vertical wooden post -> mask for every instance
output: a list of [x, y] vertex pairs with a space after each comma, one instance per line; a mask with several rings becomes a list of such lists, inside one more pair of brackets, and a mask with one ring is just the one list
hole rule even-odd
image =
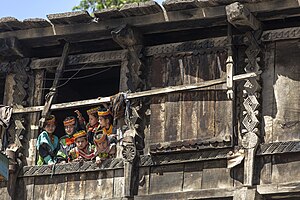
[[[259, 114], [258, 108], [260, 104], [259, 103], [259, 93], [260, 87], [258, 82], [256, 78], [250, 78], [246, 80], [244, 85], [243, 96], [243, 118], [241, 126], [242, 145], [246, 150], [245, 160], [244, 165], [244, 185], [249, 187], [253, 185], [254, 168], [254, 164], [255, 156], [256, 149], [259, 143], [259, 139], [260, 131], [258, 130], [259, 122], [257, 115]], [[261, 52], [258, 41], [260, 40], [261, 28], [261, 24], [250, 11], [242, 3], [236, 2], [226, 6], [227, 20], [234, 26], [239, 29], [243, 30], [245, 29], [250, 30], [252, 29], [254, 31], [249, 31], [245, 33], [244, 41], [248, 47], [245, 52], [247, 58], [245, 61], [247, 64], [244, 70], [248, 73], [253, 72], [258, 73], [260, 68], [258, 63], [259, 59], [258, 55]], [[227, 86], [230, 81], [227, 76]], [[240, 199], [248, 199], [244, 197]]]
[[[36, 112], [34, 113], [30, 113], [29, 116], [29, 123], [28, 144], [28, 148], [27, 165], [31, 166], [36, 164], [36, 155], [37, 154], [36, 147], [36, 137], [37, 139], [39, 133], [39, 129], [38, 125], [41, 113], [40, 112]], [[36, 106], [41, 105], [42, 101], [43, 93], [44, 78], [45, 72], [44, 70], [34, 70], [33, 73], [32, 89], [31, 94], [31, 98], [32, 98], [30, 103], [32, 106]]]
[[39, 126], [42, 127], [45, 121], [46, 116], [49, 114], [50, 108], [52, 104], [52, 102], [56, 94], [57, 87], [59, 82], [59, 79], [62, 74], [67, 60], [69, 49], [70, 44], [68, 42], [66, 43], [65, 43], [62, 56], [59, 64], [56, 70], [55, 77], [52, 87], [51, 86], [50, 91], [46, 96], [46, 100], [43, 111], [42, 112], [42, 117], [39, 122]]
[[[132, 92], [136, 92], [142, 90], [145, 85], [143, 81], [140, 77], [143, 64], [140, 59], [140, 54], [142, 47], [142, 35], [134, 28], [126, 25], [118, 28], [118, 30], [112, 31], [112, 36], [113, 40], [119, 44], [120, 46], [128, 51], [128, 56], [127, 60], [122, 62], [122, 71], [121, 78], [122, 90], [126, 89]], [[128, 128], [133, 135], [129, 136], [133, 139], [128, 143], [124, 143], [124, 139], [123, 137], [122, 151], [122, 155], [124, 159], [124, 197], [133, 197], [136, 192], [134, 191], [138, 186], [136, 182], [138, 175], [139, 170], [138, 163], [138, 159], [135, 138], [139, 136], [136, 130], [136, 126], [139, 126], [141, 124], [136, 124], [136, 120], [128, 119], [132, 116], [127, 116], [125, 122]], [[137, 104], [141, 104], [143, 102], [136, 102]], [[124, 76], [126, 72], [126, 79]], [[126, 137], [125, 134], [124, 132], [124, 137]], [[126, 81], [126, 84], [123, 83]], [[129, 107], [132, 105], [128, 105]], [[129, 102], [126, 103], [130, 104]]]

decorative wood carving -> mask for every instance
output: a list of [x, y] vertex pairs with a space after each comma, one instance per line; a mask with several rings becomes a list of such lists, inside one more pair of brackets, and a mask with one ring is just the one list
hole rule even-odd
[[113, 158], [115, 159], [108, 159], [102, 162], [101, 166], [99, 167], [95, 162], [91, 161], [81, 162], [77, 162], [69, 163], [65, 164], [55, 165], [54, 173], [53, 173], [51, 168], [48, 168], [50, 167], [46, 165], [40, 166], [25, 166], [21, 172], [19, 176], [22, 177], [38, 176], [49, 175], [54, 174], [52, 175], [61, 174], [68, 174], [81, 172], [85, 172], [101, 170], [107, 170], [123, 168], [124, 167], [123, 163], [123, 159]]
[[[141, 122], [137, 123], [137, 119], [144, 114], [143, 109], [145, 107], [140, 99], [136, 99], [131, 102], [125, 98], [126, 105], [125, 116], [125, 122], [129, 130], [124, 133], [124, 137], [122, 143], [123, 149], [122, 153], [124, 161], [124, 197], [133, 197], [137, 190], [138, 186], [136, 182], [138, 179], [138, 156], [136, 142], [136, 138], [140, 138], [138, 132], [142, 132], [140, 124], [144, 124], [141, 119]], [[124, 49], [128, 50], [128, 59], [126, 63], [128, 65], [121, 67], [127, 67], [127, 89], [133, 92], [141, 91], [145, 86], [145, 84], [141, 77], [143, 65], [140, 54], [143, 47], [142, 42], [142, 35], [135, 28], [125, 25], [111, 32], [113, 39]]]
[[291, 28], [287, 28], [275, 30], [271, 30], [265, 31], [264, 32], [261, 39], [263, 42], [272, 41], [282, 40], [289, 39], [296, 39], [300, 38], [300, 27], [293, 27]]
[[166, 57], [171, 56], [186, 54], [210, 54], [218, 51], [219, 52], [223, 52], [226, 50], [227, 38], [225, 37], [217, 37], [219, 38], [207, 39], [184, 42], [168, 44], [154, 46], [152, 47], [147, 47], [144, 52], [146, 56]]
[[140, 90], [141, 86], [143, 83], [142, 79], [140, 77], [141, 73], [142, 63], [139, 56], [141, 52], [142, 48], [142, 38], [141, 34], [138, 33], [136, 29], [132, 28], [127, 25], [121, 27], [116, 30], [111, 32], [113, 38], [123, 49], [127, 49], [128, 53], [128, 63], [127, 65], [129, 73], [127, 74], [128, 78], [128, 83], [127, 81], [128, 89], [132, 91], [136, 91]]
[[25, 57], [26, 52], [28, 52], [24, 46], [22, 46], [17, 38], [0, 38], [0, 53], [1, 59], [7, 59], [13, 57]]
[[[25, 132], [26, 130], [24, 125], [27, 120], [25, 115], [21, 114], [16, 114], [12, 116], [11, 124], [5, 134], [6, 140], [6, 144], [3, 145], [7, 152], [13, 152], [15, 156], [14, 169], [10, 173], [8, 185], [9, 194], [11, 199], [15, 198], [16, 183], [17, 177], [18, 172], [26, 161], [24, 154], [24, 150], [23, 146], [25, 142]], [[11, 71], [7, 76], [6, 83], [5, 96], [6, 98], [4, 104], [13, 106], [12, 105], [20, 107], [28, 105], [28, 83], [30, 78], [29, 75], [30, 68], [28, 67], [30, 59], [21, 59], [11, 64]]]
[[250, 27], [254, 30], [258, 30], [261, 26], [260, 22], [256, 19], [252, 13], [242, 4], [238, 2], [236, 2], [226, 6], [227, 20], [233, 25], [238, 28], [243, 27]]
[[[12, 68], [9, 75], [13, 79], [7, 79], [7, 87], [5, 95], [6, 97], [6, 105], [16, 105], [17, 107], [28, 106], [28, 86], [29, 76], [28, 71], [31, 69], [28, 67], [29, 59], [22, 59], [10, 64]], [[22, 114], [18, 114], [13, 116], [14, 124], [13, 122], [8, 130], [8, 141], [7, 145], [12, 144], [16, 144], [19, 148], [22, 147], [22, 142], [20, 141], [24, 139], [24, 133], [25, 127], [21, 124], [25, 122], [25, 118]]]
[[[126, 53], [123, 49], [118, 51], [112, 51], [95, 53], [91, 53], [74, 55], [69, 55], [67, 60], [66, 63], [67, 66], [77, 66], [81, 64], [87, 64], [87, 63], [91, 64], [108, 63], [119, 62], [122, 60], [126, 59]], [[56, 67], [58, 66], [60, 60], [61, 59], [57, 57], [55, 58], [48, 58], [33, 60], [30, 65], [32, 69], [38, 69]]]
[[[253, 182], [254, 164], [255, 155], [256, 149], [259, 143], [259, 121], [259, 110], [260, 86], [258, 82], [259, 76], [255, 78], [251, 78], [247, 79], [244, 85], [243, 94], [243, 113], [242, 128], [241, 132], [242, 136], [242, 145], [246, 151], [245, 157], [244, 172], [244, 186], [252, 186]], [[261, 50], [258, 43], [260, 39], [261, 31], [259, 30], [255, 32], [247, 32], [245, 35], [245, 41], [248, 47], [245, 52], [247, 59], [245, 59], [246, 65], [244, 69], [248, 74], [250, 72], [259, 73], [260, 68], [259, 63], [260, 58], [258, 57]]]

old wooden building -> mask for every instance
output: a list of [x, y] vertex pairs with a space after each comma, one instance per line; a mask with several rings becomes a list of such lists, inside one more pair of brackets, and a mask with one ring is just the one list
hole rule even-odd
[[[27, 19], [23, 21], [10, 17], [0, 19], [0, 104], [13, 109], [9, 127], [1, 126], [1, 138], [2, 160], [8, 159], [10, 163], [0, 167], [9, 171], [9, 178], [0, 180], [1, 199], [180, 199], [243, 200], [300, 199], [300, 4], [299, 0], [242, 0], [238, 2], [230, 0], [166, 0], [162, 6], [152, 1], [144, 3], [126, 5], [120, 9], [109, 9], [90, 14], [86, 12], [75, 12], [47, 15], [48, 19]], [[107, 160], [99, 167], [93, 162], [59, 164], [52, 168], [48, 166], [36, 166], [36, 139], [39, 133], [39, 120], [51, 111], [61, 121], [76, 109], [85, 110], [100, 103], [112, 101], [122, 99], [120, 108], [126, 113], [116, 120], [119, 141], [117, 158]], [[57, 125], [57, 136], [63, 136], [62, 125]]]

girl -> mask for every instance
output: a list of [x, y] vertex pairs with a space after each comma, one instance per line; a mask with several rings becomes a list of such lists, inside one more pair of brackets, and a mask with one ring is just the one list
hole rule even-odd
[[76, 119], [74, 116], [70, 116], [66, 118], [65, 119], [63, 122], [66, 135], [61, 137], [60, 140], [60, 149], [57, 154], [58, 162], [60, 162], [64, 163], [68, 161], [68, 155], [70, 150], [76, 146], [75, 143], [75, 141], [73, 135], [77, 130], [78, 132], [78, 124]]
[[86, 125], [85, 119], [83, 118], [81, 113], [77, 110], [74, 112], [76, 112], [78, 116], [79, 122], [82, 126], [85, 126], [87, 134], [88, 140], [89, 143], [94, 144], [93, 139], [94, 135], [98, 130], [99, 126], [98, 117], [97, 110], [98, 112], [99, 107], [94, 107], [96, 108], [92, 108], [88, 110], [87, 109], [87, 113], [89, 118], [89, 121]]
[[93, 149], [91, 144], [88, 142], [87, 135], [85, 130], [83, 130], [76, 132], [73, 136], [75, 141], [76, 147], [70, 150], [69, 155], [69, 161], [85, 161], [92, 160], [95, 156], [94, 149]]
[[54, 132], [56, 128], [55, 121], [55, 115], [51, 115], [46, 118], [46, 119], [45, 123], [43, 127], [43, 131], [40, 134], [37, 139], [36, 147], [39, 152], [39, 156], [37, 164], [40, 165], [46, 164], [50, 165], [55, 164], [56, 160], [56, 155], [58, 151], [59, 148], [58, 137], [54, 135]]
[[94, 138], [94, 142], [96, 150], [96, 163], [99, 164], [104, 160], [110, 158], [115, 157], [116, 150], [116, 146], [114, 143], [110, 143], [108, 136], [101, 131], [96, 134]]

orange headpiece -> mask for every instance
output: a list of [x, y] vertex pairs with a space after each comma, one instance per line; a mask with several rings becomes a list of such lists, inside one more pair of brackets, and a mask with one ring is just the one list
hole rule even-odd
[[81, 130], [77, 132], [73, 135], [73, 136], [76, 141], [77, 138], [86, 137], [87, 137], [87, 134], [85, 130]]
[[99, 118], [101, 116], [113, 115], [112, 114], [109, 109], [101, 108], [99, 108], [98, 113]]
[[55, 124], [55, 116], [53, 115], [49, 115], [46, 119], [45, 124]]
[[103, 132], [98, 132], [100, 133], [95, 134], [94, 138], [94, 142], [97, 143], [101, 143], [105, 141], [106, 139], [108, 142], [108, 138], [106, 134], [103, 134]]
[[76, 122], [75, 117], [67, 117], [63, 122], [64, 126], [68, 126], [75, 125]]
[[88, 110], [87, 111], [88, 116], [89, 115], [93, 114], [97, 114], [97, 112], [99, 108], [100, 107], [94, 107], [96, 108], [92, 108]]

